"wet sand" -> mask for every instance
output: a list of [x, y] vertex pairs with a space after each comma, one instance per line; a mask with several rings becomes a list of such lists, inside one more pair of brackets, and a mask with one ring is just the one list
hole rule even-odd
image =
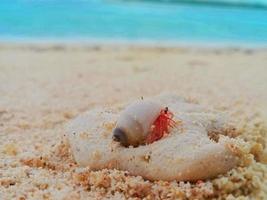
[[[267, 138], [267, 50], [262, 49], [170, 47], [147, 47], [123, 45], [119, 45], [29, 44], [0, 44], [0, 199], [101, 199], [105, 198], [118, 199], [130, 198], [165, 199], [185, 198], [192, 199], [210, 198], [219, 199], [241, 197], [256, 199], [266, 199], [267, 183], [267, 153], [265, 149]], [[114, 170], [105, 170], [93, 172], [86, 168], [81, 168], [75, 164], [69, 150], [68, 145], [64, 139], [65, 125], [74, 117], [96, 106], [110, 106], [133, 100], [137, 98], [156, 95], [164, 92], [171, 92], [203, 105], [211, 106], [218, 110], [228, 112], [234, 121], [239, 138], [246, 140], [249, 144], [246, 149], [247, 161], [231, 171], [212, 180], [202, 181], [195, 183], [155, 181], [150, 182], [138, 177], [131, 176], [125, 172]]]

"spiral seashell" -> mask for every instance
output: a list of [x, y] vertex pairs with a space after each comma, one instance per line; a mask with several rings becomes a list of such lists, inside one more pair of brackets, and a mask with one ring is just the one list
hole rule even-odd
[[159, 115], [163, 107], [159, 104], [155, 102], [146, 100], [140, 100], [133, 103], [126, 107], [126, 109], [121, 113], [116, 126], [113, 132], [113, 140], [120, 142], [124, 146], [137, 146], [144, 143], [145, 139], [149, 133], [153, 123]]

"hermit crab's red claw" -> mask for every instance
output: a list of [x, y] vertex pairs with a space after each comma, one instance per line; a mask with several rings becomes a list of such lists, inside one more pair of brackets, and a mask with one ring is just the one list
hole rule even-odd
[[159, 115], [154, 122], [151, 127], [151, 130], [146, 139], [146, 143], [149, 144], [153, 143], [153, 142], [158, 140], [162, 138], [165, 134], [169, 134], [170, 130], [171, 127], [172, 129], [175, 125], [175, 121], [173, 119], [174, 116], [172, 112], [169, 111], [168, 107], [164, 108], [166, 109], [162, 109]]

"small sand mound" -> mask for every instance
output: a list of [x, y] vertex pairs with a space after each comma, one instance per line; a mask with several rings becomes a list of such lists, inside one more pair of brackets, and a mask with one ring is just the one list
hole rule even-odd
[[98, 170], [108, 168], [128, 171], [133, 175], [138, 175], [150, 180], [164, 180], [170, 181], [174, 180], [181, 181], [195, 181], [214, 177], [228, 171], [238, 163], [239, 148], [234, 144], [235, 140], [225, 136], [229, 131], [230, 127], [227, 123], [226, 116], [199, 105], [187, 102], [182, 98], [171, 95], [163, 95], [150, 99], [170, 108], [169, 109], [174, 113], [174, 121], [183, 122], [172, 129], [170, 134], [160, 140], [148, 145], [141, 145], [135, 148], [131, 147], [127, 148], [120, 145], [112, 140], [112, 131], [118, 118], [119, 112], [114, 109], [101, 109], [97, 108], [87, 112], [72, 121], [69, 126], [67, 132], [68, 137], [75, 159], [79, 165], [89, 167], [94, 170]]

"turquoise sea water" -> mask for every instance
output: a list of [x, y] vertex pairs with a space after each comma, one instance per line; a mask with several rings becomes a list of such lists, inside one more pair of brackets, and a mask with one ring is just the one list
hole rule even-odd
[[140, 1], [129, 1], [125, 0], [121, 1], [111, 0], [0, 0], [0, 40], [13, 39], [64, 40], [126, 40], [135, 41], [139, 40], [146, 41], [173, 41], [182, 42], [186, 41], [195, 42], [214, 42], [267, 44], [267, 0], [248, 0], [245, 5], [237, 6], [236, 1], [224, 0], [227, 2], [235, 2], [235, 6], [226, 6], [222, 4], [215, 5], [207, 3], [203, 4], [193, 3], [181, 3], [177, 0], [159, 1], [154, 0]]

